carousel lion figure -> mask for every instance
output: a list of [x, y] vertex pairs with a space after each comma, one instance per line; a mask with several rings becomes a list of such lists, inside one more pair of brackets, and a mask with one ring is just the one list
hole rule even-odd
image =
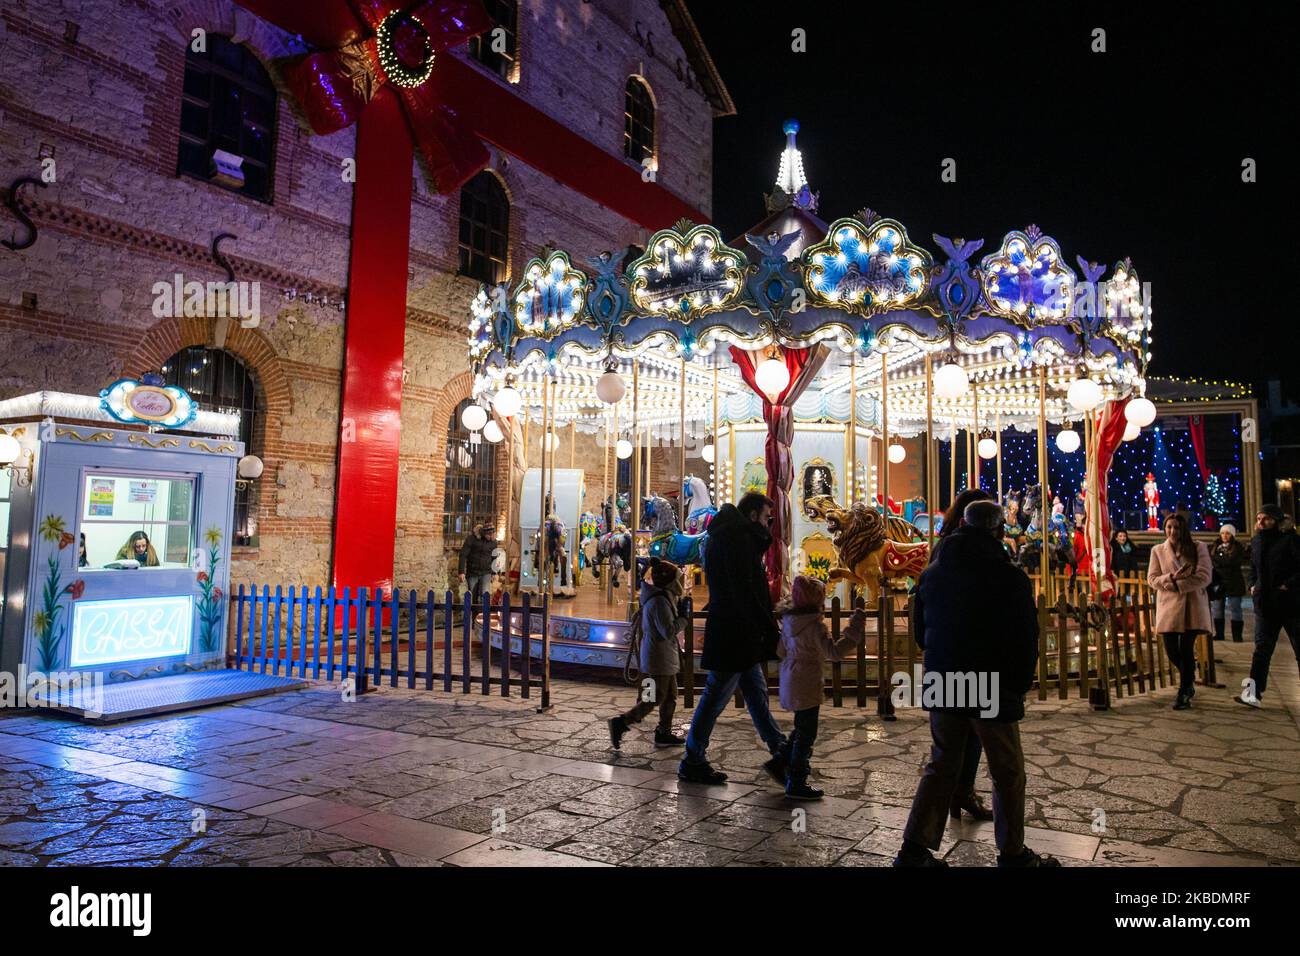
[[866, 589], [869, 607], [874, 607], [887, 579], [899, 579], [919, 576], [928, 562], [928, 543], [907, 543], [914, 540], [911, 535], [903, 537], [895, 526], [874, 509], [862, 503], [856, 503], [848, 509], [842, 508], [830, 496], [820, 495], [806, 499], [805, 506], [810, 514], [825, 521], [837, 555], [838, 565], [829, 571], [829, 581], [846, 580]]

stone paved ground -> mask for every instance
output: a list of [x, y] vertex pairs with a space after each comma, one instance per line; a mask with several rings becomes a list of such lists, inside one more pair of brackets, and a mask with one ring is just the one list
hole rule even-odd
[[[675, 779], [676, 752], [656, 751], [634, 730], [617, 758], [609, 751], [604, 719], [627, 703], [628, 688], [564, 677], [555, 680], [552, 711], [538, 715], [533, 701], [384, 689], [349, 704], [326, 686], [235, 705], [102, 728], [17, 711], [0, 718], [0, 865], [502, 865], [887, 865], [896, 849], [929, 736], [922, 714], [908, 710], [889, 723], [854, 708], [824, 708], [815, 767], [831, 798], [807, 809], [806, 832], [794, 831], [791, 809], [759, 770], [763, 756], [744, 712], [729, 710], [719, 724], [711, 756], [733, 779], [721, 789], [682, 785]], [[1110, 713], [1092, 713], [1081, 700], [1032, 702], [1022, 727], [1029, 779], [1029, 844], [1072, 865], [1295, 865], [1300, 862], [1300, 681], [1289, 649], [1279, 649], [1268, 710], [1251, 712], [1229, 700], [1249, 662], [1249, 645], [1220, 645], [1226, 690], [1200, 689], [1191, 712], [1172, 712], [1172, 690], [1116, 702]], [[951, 824], [941, 852], [959, 866], [993, 862], [992, 824]], [[1105, 811], [1106, 832], [1091, 832], [1096, 807]]]

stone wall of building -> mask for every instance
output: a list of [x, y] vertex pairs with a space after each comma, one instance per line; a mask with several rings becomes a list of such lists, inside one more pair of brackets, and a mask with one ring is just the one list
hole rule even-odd
[[[346, 294], [352, 190], [340, 172], [354, 152], [354, 129], [323, 137], [312, 135], [281, 82], [273, 61], [302, 51], [291, 37], [226, 0], [8, 0], [0, 14], [0, 167], [11, 175], [41, 175], [43, 159], [54, 159], [55, 178], [43, 189], [25, 188], [23, 204], [39, 230], [34, 246], [0, 256], [0, 398], [46, 388], [92, 394], [119, 376], [155, 369], [185, 345], [218, 344], [216, 322], [203, 316], [155, 315], [153, 285], [177, 275], [204, 282], [223, 279], [210, 247], [219, 232], [235, 235], [221, 246], [240, 280], [260, 284], [260, 327], [228, 329], [223, 345], [254, 371], [265, 412], [255, 440], [266, 467], [255, 494], [257, 547], [235, 549], [234, 580], [325, 584], [330, 574], [345, 314], [337, 305]], [[631, 73], [645, 77], [658, 103], [659, 184], [707, 212], [709, 206], [712, 110], [702, 93], [676, 80], [675, 63], [685, 56], [655, 0], [521, 0], [517, 93], [612, 154], [622, 155], [624, 84]], [[464, 348], [468, 305], [478, 283], [456, 275], [459, 195], [433, 195], [417, 160], [412, 213], [395, 579], [420, 585], [441, 575], [443, 488], [448, 417], [471, 388]], [[255, 52], [279, 88], [273, 201], [264, 203], [176, 173], [186, 43], [196, 28], [229, 36]], [[490, 165], [511, 198], [509, 272], [514, 278], [547, 243], [590, 254], [645, 241], [646, 231], [514, 158], [493, 152]], [[6, 210], [0, 209], [0, 234], [22, 230]], [[653, 34], [654, 56], [636, 37], [636, 28]]]

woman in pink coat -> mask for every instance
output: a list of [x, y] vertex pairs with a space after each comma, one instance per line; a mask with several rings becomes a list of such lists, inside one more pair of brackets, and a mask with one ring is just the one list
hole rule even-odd
[[825, 792], [807, 785], [813, 744], [818, 730], [819, 709], [824, 697], [823, 663], [828, 660], [838, 660], [864, 640], [866, 615], [862, 610], [856, 610], [839, 641], [832, 641], [824, 621], [825, 585], [816, 578], [801, 575], [794, 578], [789, 605], [778, 609], [781, 620], [781, 637], [776, 651], [781, 660], [779, 700], [783, 708], [794, 712], [794, 729], [782, 754], [788, 769], [786, 795], [788, 799], [813, 800], [822, 798]]
[[1147, 579], [1156, 601], [1156, 632], [1162, 635], [1167, 653], [1179, 671], [1180, 686], [1173, 710], [1187, 710], [1195, 691], [1195, 647], [1197, 635], [1211, 631], [1211, 619], [1207, 591], [1212, 575], [1212, 564], [1207, 547], [1192, 538], [1186, 518], [1181, 513], [1173, 513], [1164, 522], [1166, 539], [1152, 549]]

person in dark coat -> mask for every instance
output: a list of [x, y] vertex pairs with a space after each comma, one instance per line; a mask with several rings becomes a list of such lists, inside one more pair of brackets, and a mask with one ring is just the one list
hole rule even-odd
[[483, 593], [491, 591], [492, 573], [492, 554], [496, 547], [491, 526], [487, 524], [476, 524], [471, 535], [467, 536], [459, 553], [458, 564], [458, 574], [461, 582], [466, 584], [472, 595], [472, 599], [476, 608], [481, 602]]
[[638, 664], [642, 677], [637, 686], [637, 700], [632, 708], [607, 722], [613, 749], [620, 750], [622, 739], [632, 724], [636, 724], [657, 707], [659, 711], [659, 720], [654, 735], [654, 747], [659, 748], [680, 746], [686, 741], [673, 732], [672, 720], [675, 713], [680, 656], [678, 634], [685, 629], [687, 622], [682, 606], [684, 579], [678, 566], [666, 560], [651, 558], [640, 591], [641, 631]]
[[709, 598], [700, 666], [708, 671], [707, 681], [696, 708], [687, 737], [686, 754], [678, 769], [681, 780], [721, 785], [728, 777], [710, 766], [706, 754], [713, 726], [739, 688], [757, 732], [773, 757], [763, 767], [784, 788], [787, 778], [786, 739], [770, 713], [767, 684], [761, 663], [775, 658], [779, 634], [762, 559], [773, 539], [769, 530], [773, 502], [763, 494], [752, 492], [743, 496], [737, 505], [724, 504], [711, 521], [703, 560]]
[[1296, 656], [1300, 660], [1300, 538], [1294, 530], [1280, 528], [1286, 514], [1278, 505], [1269, 504], [1260, 508], [1251, 549], [1252, 585], [1251, 593], [1255, 610], [1254, 648], [1250, 676], [1243, 684], [1243, 691], [1233, 700], [1251, 707], [1261, 707], [1272, 657], [1281, 630], [1285, 629]]
[[929, 711], [933, 748], [913, 802], [895, 866], [946, 866], [930, 852], [939, 847], [970, 733], [980, 736], [993, 782], [995, 830], [999, 867], [1060, 866], [1051, 856], [1036, 854], [1024, 846], [1025, 771], [1018, 722], [1024, 715], [1024, 696], [1032, 686], [1038, 655], [1038, 622], [1030, 579], [1010, 562], [1001, 544], [1005, 519], [1001, 508], [993, 501], [976, 501], [966, 508], [963, 525], [944, 543], [937, 560], [919, 579], [915, 604], [915, 633], [923, 650], [926, 671], [921, 703]]
[[[961, 771], [950, 809], [951, 817], [959, 820], [963, 810], [975, 820], [993, 820], [993, 814], [976, 791], [975, 784], [982, 755], [982, 748], [978, 734], [971, 734], [968, 738]], [[964, 525], [964, 513], [967, 506], [976, 501], [992, 500], [992, 496], [980, 488], [965, 489], [956, 496], [944, 515], [942, 525], [928, 564], [934, 564], [943, 543]]]
[[1111, 541], [1111, 565], [1113, 573], [1118, 577], [1136, 577], [1140, 572], [1139, 557], [1136, 545], [1130, 540], [1128, 532], [1123, 529], [1116, 531]]
[[1225, 618], [1230, 615], [1233, 642], [1243, 641], [1244, 618], [1242, 606], [1242, 600], [1246, 593], [1245, 568], [1250, 558], [1250, 552], [1236, 538], [1236, 527], [1229, 523], [1224, 523], [1219, 530], [1220, 539], [1209, 552], [1216, 578], [1210, 598], [1215, 640], [1223, 640], [1225, 636]]

